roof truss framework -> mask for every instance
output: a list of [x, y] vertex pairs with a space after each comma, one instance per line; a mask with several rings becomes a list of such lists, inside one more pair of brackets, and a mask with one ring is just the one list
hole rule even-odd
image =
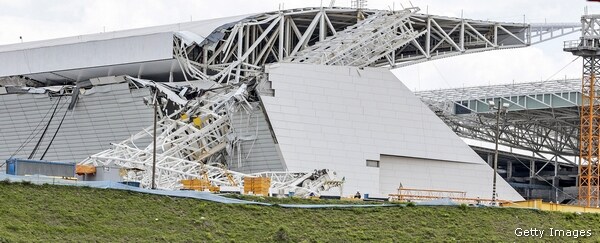
[[[523, 47], [571, 33], [580, 29], [580, 24], [543, 24], [505, 23], [420, 14], [417, 7], [395, 11], [343, 8], [303, 8], [264, 13], [222, 21], [210, 22], [187, 23], [175, 26], [160, 27], [155, 30], [138, 30], [122, 31], [117, 34], [127, 40], [140, 42], [135, 47], [151, 48], [161, 53], [147, 60], [108, 60], [100, 65], [71, 63], [30, 72], [14, 73], [9, 75], [21, 75], [38, 81], [46, 85], [69, 84], [95, 77], [127, 75], [140, 78], [165, 81], [180, 80], [188, 78], [211, 80], [221, 82], [236, 82], [260, 74], [265, 64], [281, 61], [293, 61], [319, 63], [330, 65], [373, 66], [399, 67], [450, 56], [490, 50]], [[102, 41], [115, 41], [101, 34], [84, 39]], [[143, 35], [151, 35], [161, 40], [159, 44], [146, 40]], [[335, 59], [318, 57], [327, 54], [329, 50], [336, 50]], [[163, 46], [173, 38], [173, 55], [169, 55], [170, 46]], [[51, 45], [37, 43], [36, 47], [53, 49]], [[72, 38], [65, 45], [82, 44]], [[122, 53], [105, 50], [115, 56], [119, 57]], [[376, 29], [376, 34], [367, 31]], [[206, 30], [200, 27], [207, 24]], [[143, 49], [138, 52], [146, 53]]]
[[536, 153], [547, 153], [560, 156], [566, 161], [574, 162], [564, 156], [573, 156], [578, 154], [579, 114], [578, 108], [581, 104], [580, 80], [572, 80], [559, 80], [543, 82], [502, 85], [484, 86], [465, 88], [425, 91], [416, 93], [433, 111], [461, 137], [494, 143], [495, 139], [494, 129], [495, 125], [495, 115], [490, 110], [488, 102], [492, 101], [496, 103], [500, 100], [511, 105], [501, 122], [501, 130], [500, 143], [510, 147], [532, 151]]
[[[199, 79], [208, 79], [220, 82], [235, 82], [261, 74], [264, 64], [281, 61], [310, 63], [331, 65], [400, 67], [430, 60], [463, 54], [493, 50], [524, 47], [578, 31], [581, 24], [542, 24], [504, 23], [419, 14], [419, 8], [411, 8], [398, 11], [364, 10], [345, 8], [305, 8], [261, 14], [217, 29], [214, 33], [220, 33], [222, 38], [213, 42], [189, 43], [176, 37], [174, 55], [187, 75]], [[359, 21], [358, 10], [367, 18]]]

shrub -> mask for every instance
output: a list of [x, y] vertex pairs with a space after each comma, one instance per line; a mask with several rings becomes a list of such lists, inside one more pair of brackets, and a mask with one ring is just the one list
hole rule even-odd
[[273, 241], [278, 242], [292, 242], [291, 237], [290, 239], [289, 233], [287, 229], [283, 227], [280, 227], [275, 233], [272, 238]]
[[24, 180], [20, 182], [22, 183], [21, 184], [25, 186], [30, 186], [34, 184], [30, 181], [26, 181]]
[[565, 219], [570, 220], [570, 221], [576, 219], [577, 215], [576, 213], [569, 213], [565, 214]]

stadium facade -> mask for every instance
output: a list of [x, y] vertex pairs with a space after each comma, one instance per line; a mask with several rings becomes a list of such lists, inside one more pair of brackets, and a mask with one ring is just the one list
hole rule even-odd
[[[202, 155], [192, 153], [199, 162], [222, 163], [232, 172], [251, 173], [267, 171], [310, 171], [327, 168], [345, 179], [344, 192], [349, 193], [360, 192], [380, 196], [396, 192], [397, 187], [464, 191], [469, 198], [491, 198], [493, 169], [390, 72], [390, 66], [399, 66], [466, 53], [529, 46], [536, 29], [531, 25], [470, 20], [418, 14], [418, 9], [408, 9], [395, 12], [338, 8], [306, 8], [170, 25], [0, 46], [0, 135], [0, 157], [42, 158], [47, 160], [80, 162], [103, 157], [93, 155], [129, 138], [152, 125], [154, 111], [146, 98], [158, 90], [162, 92], [160, 115], [165, 119], [194, 98], [202, 105], [202, 92], [233, 89], [226, 101], [242, 103], [218, 117], [226, 118], [201, 120], [198, 131], [226, 124], [217, 139], [212, 132], [209, 138], [220, 144], [202, 147]], [[498, 198], [508, 200], [524, 199], [501, 178], [498, 182]], [[134, 147], [147, 147], [152, 140], [140, 139]], [[191, 89], [201, 92], [195, 97], [188, 97]], [[195, 161], [190, 157], [178, 157], [186, 162]], [[165, 154], [171, 150], [162, 146], [161, 150]], [[537, 26], [540, 34], [548, 29]], [[179, 174], [189, 177], [188, 171]], [[171, 168], [169, 173], [180, 173]]]

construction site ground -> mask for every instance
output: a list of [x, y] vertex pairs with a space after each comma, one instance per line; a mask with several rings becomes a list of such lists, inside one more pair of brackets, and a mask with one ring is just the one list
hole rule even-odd
[[[600, 241], [600, 214], [582, 214], [549, 212], [525, 209], [503, 208], [480, 208], [460, 206], [424, 206], [318, 209], [285, 208], [259, 205], [213, 203], [193, 199], [177, 198], [118, 190], [63, 186], [0, 182], [0, 242], [29, 241], [54, 242], [132, 242], [273, 242], [360, 242], [369, 241], [402, 242], [460, 241], [467, 242], [485, 238], [489, 241], [528, 241], [536, 239], [517, 237], [514, 232], [516, 228], [592, 229], [592, 237], [574, 239], [570, 237], [549, 237], [542, 240], [559, 242], [572, 241]], [[293, 203], [311, 203], [311, 200], [294, 199]]]

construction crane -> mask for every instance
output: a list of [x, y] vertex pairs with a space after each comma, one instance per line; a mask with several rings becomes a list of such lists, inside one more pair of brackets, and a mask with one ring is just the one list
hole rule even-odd
[[581, 17], [582, 29], [582, 35], [579, 40], [571, 41], [566, 41], [564, 45], [564, 51], [570, 52], [574, 55], [583, 57], [582, 97], [582, 101], [580, 111], [579, 157], [578, 188], [578, 202], [580, 206], [595, 207], [600, 206], [600, 176], [599, 169], [600, 147], [600, 83], [597, 79], [600, 74], [600, 34], [600, 23], [600, 15], [588, 15], [586, 10], [586, 14]]

